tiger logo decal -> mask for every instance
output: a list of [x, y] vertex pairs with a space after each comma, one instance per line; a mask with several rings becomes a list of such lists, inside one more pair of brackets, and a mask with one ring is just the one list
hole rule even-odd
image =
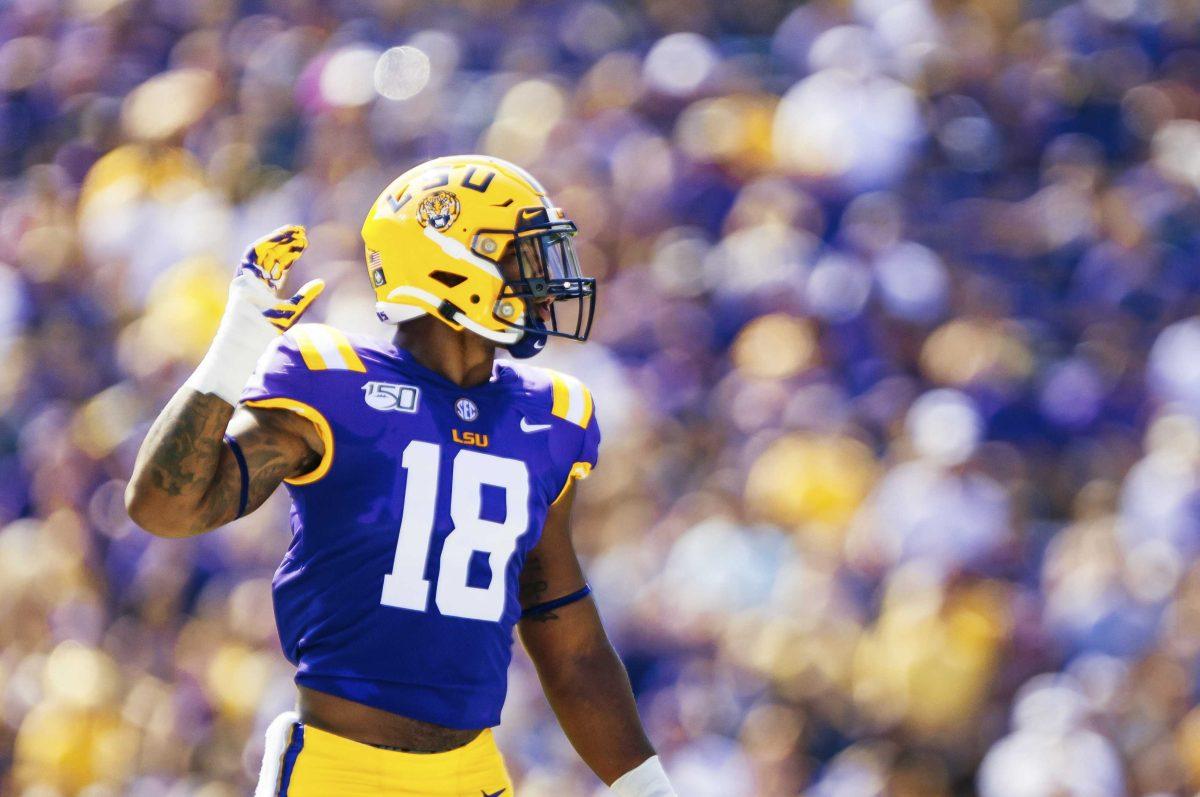
[[448, 228], [459, 216], [461, 209], [460, 201], [454, 193], [448, 191], [440, 190], [425, 197], [418, 206], [417, 219], [422, 227], [430, 226], [440, 232]]

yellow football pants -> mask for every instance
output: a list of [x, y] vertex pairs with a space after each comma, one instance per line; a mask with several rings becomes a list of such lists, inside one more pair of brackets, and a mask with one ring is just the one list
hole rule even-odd
[[482, 797], [513, 797], [513, 788], [491, 731], [487, 729], [467, 745], [444, 753], [418, 754], [386, 750], [353, 741], [300, 723], [294, 711], [277, 717], [268, 730], [263, 765], [255, 797]]

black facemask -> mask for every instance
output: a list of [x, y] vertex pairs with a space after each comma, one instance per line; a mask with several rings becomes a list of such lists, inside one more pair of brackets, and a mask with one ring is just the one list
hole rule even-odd
[[[501, 296], [494, 313], [495, 318], [510, 327], [525, 330], [532, 346], [540, 338], [551, 335], [583, 341], [587, 339], [593, 319], [596, 295], [596, 279], [582, 277], [572, 241], [577, 229], [572, 221], [551, 221], [546, 208], [522, 209], [517, 229], [510, 231], [484, 230], [480, 233], [506, 233], [512, 236], [515, 253], [515, 273], [506, 274]], [[501, 313], [514, 306], [503, 299], [523, 299], [526, 307], [525, 319], [519, 324]]]

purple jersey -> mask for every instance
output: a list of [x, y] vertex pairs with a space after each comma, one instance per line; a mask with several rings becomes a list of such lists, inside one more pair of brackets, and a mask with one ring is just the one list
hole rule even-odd
[[456, 728], [481, 728], [497, 724], [505, 697], [513, 627], [520, 615], [516, 584], [526, 555], [537, 544], [547, 512], [573, 478], [583, 478], [596, 462], [600, 436], [588, 390], [575, 378], [540, 368], [497, 361], [490, 382], [464, 389], [418, 364], [410, 354], [387, 342], [348, 336], [326, 325], [301, 324], [279, 339], [262, 359], [241, 400], [251, 406], [291, 409], [314, 422], [325, 442], [325, 457], [309, 474], [290, 480], [292, 541], [272, 583], [276, 620], [285, 655], [297, 666], [298, 684], [416, 719]]

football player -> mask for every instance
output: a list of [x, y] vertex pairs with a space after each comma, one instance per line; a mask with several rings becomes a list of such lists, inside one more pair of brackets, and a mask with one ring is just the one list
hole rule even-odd
[[188, 537], [219, 527], [258, 508], [282, 481], [291, 495], [291, 542], [273, 580], [274, 609], [282, 646], [297, 670], [298, 707], [272, 722], [256, 796], [319, 797], [512, 797], [513, 787], [489, 728], [499, 723], [516, 626], [562, 727], [583, 760], [619, 797], [664, 797], [675, 794], [642, 728], [625, 670], [606, 636], [570, 539], [570, 516], [575, 486], [596, 464], [600, 436], [590, 392], [573, 376], [493, 358], [499, 346], [520, 359], [536, 354], [550, 337], [587, 338], [596, 296], [594, 280], [582, 276], [571, 241], [577, 229], [527, 172], [502, 160], [472, 155], [434, 159], [401, 175], [379, 196], [361, 229], [379, 319], [399, 326], [393, 342], [348, 335], [328, 326], [296, 323], [324, 287], [315, 280], [284, 300], [276, 292], [307, 244], [303, 227], [285, 227], [251, 245], [232, 283], [225, 313], [208, 355], [154, 422], [141, 448], [125, 499], [135, 522], [161, 537]]

